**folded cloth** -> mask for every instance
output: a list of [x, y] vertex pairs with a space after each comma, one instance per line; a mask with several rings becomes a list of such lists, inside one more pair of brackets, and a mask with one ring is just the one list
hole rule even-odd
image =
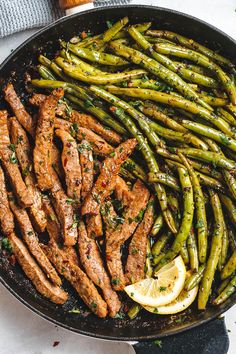
[[31, 28], [44, 26], [54, 21], [65, 14], [58, 6], [58, 0], [0, 0], [0, 38], [1, 38], [16, 32]]

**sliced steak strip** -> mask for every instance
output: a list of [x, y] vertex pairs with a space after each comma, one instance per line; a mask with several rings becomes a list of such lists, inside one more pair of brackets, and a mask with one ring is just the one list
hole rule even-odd
[[5, 95], [5, 99], [9, 104], [17, 119], [30, 135], [33, 136], [35, 135], [35, 128], [33, 120], [31, 116], [26, 110], [16, 93], [12, 84], [11, 83], [7, 85], [3, 91]]
[[105, 300], [108, 306], [110, 316], [113, 317], [117, 314], [121, 306], [119, 299], [115, 291], [112, 289], [110, 281], [105, 269], [103, 263], [98, 247], [95, 240], [88, 237], [86, 229], [84, 224], [81, 220], [78, 227], [79, 235], [79, 240], [78, 244], [80, 257], [81, 262], [87, 274], [94, 284], [101, 288]]
[[67, 188], [67, 194], [70, 198], [74, 199], [76, 204], [80, 204], [82, 179], [78, 148], [75, 139], [66, 131], [62, 129], [56, 129], [55, 133], [61, 140], [63, 144], [63, 149], [61, 158], [62, 160], [62, 165], [65, 173], [65, 177]]
[[96, 120], [96, 119], [89, 115], [83, 114], [73, 110], [70, 119], [73, 123], [76, 123], [81, 127], [89, 129], [93, 131], [107, 141], [112, 144], [118, 145], [122, 141], [121, 137], [117, 133], [110, 129], [105, 127]]
[[40, 247], [38, 238], [35, 233], [27, 213], [24, 209], [20, 208], [16, 203], [12, 194], [9, 194], [9, 203], [12, 211], [15, 216], [24, 240], [28, 247], [32, 255], [33, 255], [43, 271], [44, 271], [47, 277], [55, 284], [61, 286], [61, 280], [56, 271]]
[[8, 199], [6, 187], [4, 174], [2, 169], [0, 165], [0, 223], [1, 229], [4, 235], [8, 235], [14, 231], [14, 220], [13, 215], [10, 209]]
[[125, 215], [124, 222], [117, 227], [114, 232], [109, 235], [106, 240], [106, 256], [108, 269], [112, 278], [112, 282], [114, 290], [123, 290], [125, 286], [125, 278], [122, 265], [121, 258], [120, 248], [128, 238], [132, 236], [137, 226], [142, 219], [143, 214], [149, 198], [150, 194], [148, 190], [139, 179], [135, 184], [132, 191], [133, 195], [133, 199], [128, 208]]
[[68, 298], [68, 294], [64, 290], [57, 286], [52, 284], [47, 278], [46, 276], [29, 253], [27, 249], [21, 240], [12, 232], [9, 236], [9, 240], [10, 240], [14, 255], [15, 255], [18, 262], [21, 266], [23, 270], [26, 275], [32, 282], [36, 288], [39, 293], [48, 298], [53, 302], [57, 304], [62, 304], [66, 302]]
[[62, 129], [63, 129], [69, 132], [74, 136], [75, 136], [78, 141], [83, 141], [81, 140], [86, 139], [91, 145], [95, 153], [101, 156], [106, 156], [113, 151], [114, 151], [114, 148], [110, 145], [101, 137], [89, 129], [77, 126], [79, 125], [75, 123], [74, 124], [62, 119], [58, 118], [56, 118], [55, 123], [55, 128]]
[[59, 150], [55, 144], [53, 142], [52, 147], [52, 166], [55, 170], [60, 179], [60, 180], [64, 180], [65, 176], [64, 171], [62, 165], [61, 158], [61, 154]]
[[52, 143], [56, 109], [59, 99], [63, 97], [64, 92], [63, 89], [55, 89], [47, 98], [40, 107], [39, 111], [39, 115], [37, 124], [35, 144], [34, 153], [34, 167], [39, 188], [42, 190], [47, 190], [52, 188], [52, 180], [51, 176], [52, 166]]
[[145, 265], [147, 253], [147, 238], [150, 231], [154, 222], [154, 197], [151, 197], [146, 210], [142, 221], [137, 228], [131, 240], [129, 247], [129, 253], [125, 269], [126, 270], [125, 277], [126, 275], [127, 284], [134, 283], [144, 279], [145, 271]]
[[34, 93], [32, 97], [29, 98], [29, 103], [34, 106], [38, 107], [44, 102], [47, 97], [46, 95], [37, 93]]
[[93, 312], [97, 315], [102, 318], [106, 317], [107, 313], [107, 305], [106, 303], [99, 294], [96, 288], [92, 282], [82, 270], [78, 266], [74, 264], [69, 260], [65, 254], [63, 254], [55, 242], [56, 241], [51, 240], [48, 246], [44, 246], [45, 252], [60, 274], [64, 276], [68, 280], [78, 293], [81, 298], [90, 309]]
[[118, 225], [117, 220], [117, 214], [115, 210], [111, 201], [107, 199], [101, 208], [101, 212], [106, 228], [106, 238], [107, 240], [109, 236], [110, 238], [110, 235], [115, 229]]
[[129, 156], [133, 151], [137, 143], [136, 139], [129, 139], [117, 147], [112, 154], [112, 156], [105, 159], [102, 166], [100, 174], [97, 179], [89, 195], [85, 199], [84, 203], [81, 210], [82, 215], [91, 214], [95, 215], [99, 214], [100, 206], [104, 201], [110, 194], [114, 187], [118, 173], [122, 164]]
[[33, 203], [33, 199], [22, 178], [17, 162], [15, 150], [15, 146], [11, 143], [9, 135], [7, 120], [7, 111], [0, 111], [0, 157], [3, 166], [7, 174], [13, 189], [17, 197], [19, 202], [22, 207], [30, 207]]
[[[60, 226], [57, 216], [53, 208], [49, 199], [44, 197], [43, 202], [43, 206], [45, 213], [47, 217], [47, 231], [51, 240], [52, 238], [57, 244], [61, 244], [62, 242], [62, 238]], [[78, 257], [76, 251], [73, 246], [62, 246], [61, 251], [65, 253], [70, 261], [73, 263], [78, 265]]]
[[81, 194], [82, 202], [91, 190], [93, 184], [94, 172], [94, 162], [93, 158], [92, 147], [87, 140], [83, 139], [79, 145], [78, 144], [78, 149], [80, 153], [80, 160], [82, 179], [82, 183]]
[[121, 201], [124, 207], [125, 206], [129, 206], [130, 202], [133, 200], [133, 196], [128, 187], [128, 186], [124, 180], [118, 175], [116, 178], [116, 182], [115, 185], [114, 190], [117, 200]]
[[52, 200], [58, 219], [60, 223], [63, 237], [64, 241], [64, 245], [68, 246], [72, 246], [76, 244], [77, 240], [77, 226], [74, 213], [71, 199], [67, 197], [67, 196], [62, 187], [56, 172], [52, 170], [51, 174], [53, 185], [51, 189]]
[[29, 210], [30, 216], [32, 220], [33, 224], [38, 232], [44, 232], [47, 222], [42, 206], [42, 198], [40, 190], [37, 188], [35, 176], [33, 171], [31, 150], [29, 141], [27, 135], [25, 131], [15, 117], [10, 119], [11, 125], [10, 131], [11, 133], [12, 142], [15, 146], [17, 158], [19, 162], [23, 177], [28, 189], [31, 194], [33, 198], [33, 203]]

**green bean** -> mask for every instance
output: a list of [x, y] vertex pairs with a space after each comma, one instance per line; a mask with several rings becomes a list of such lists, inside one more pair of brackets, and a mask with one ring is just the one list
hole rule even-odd
[[124, 17], [118, 21], [108, 29], [104, 32], [103, 36], [103, 40], [104, 42], [108, 42], [115, 37], [129, 21], [128, 17]]
[[228, 101], [227, 99], [219, 97], [217, 97], [205, 94], [206, 93], [200, 93], [199, 96], [207, 103], [211, 106], [218, 107], [222, 107], [226, 105], [227, 105]]
[[91, 100], [91, 98], [82, 87], [62, 81], [52, 80], [41, 80], [35, 79], [31, 81], [33, 85], [39, 88], [55, 89], [60, 87], [64, 89], [66, 93], [72, 94], [76, 96], [85, 100]]
[[173, 46], [169, 44], [160, 43], [155, 45], [155, 49], [158, 53], [180, 57], [186, 59], [191, 60], [213, 71], [221, 82], [223, 86], [227, 92], [233, 105], [236, 105], [236, 89], [233, 82], [230, 78], [220, 67], [205, 56], [195, 51], [191, 50], [178, 46]]
[[232, 170], [236, 169], [236, 163], [232, 160], [226, 158], [217, 153], [209, 151], [199, 150], [201, 149], [189, 148], [183, 148], [185, 149], [179, 148], [169, 147], [168, 149], [175, 153], [181, 152], [186, 156], [201, 160], [206, 161], [220, 167], [228, 170]]
[[225, 134], [220, 131], [218, 131], [215, 129], [208, 126], [206, 126], [202, 124], [186, 120], [182, 120], [182, 125], [186, 128], [199, 134], [210, 138], [218, 142], [232, 150], [236, 152], [236, 140], [233, 139], [229, 137]]
[[170, 239], [171, 237], [171, 233], [169, 232], [162, 234], [154, 244], [152, 247], [153, 263], [155, 265], [157, 265], [157, 259]]
[[232, 274], [236, 269], [236, 250], [235, 250], [227, 262], [223, 269], [221, 273], [221, 279], [223, 280], [231, 276]]
[[140, 112], [135, 109], [130, 105], [126, 102], [121, 100], [117, 97], [104, 90], [101, 88], [95, 86], [91, 86], [90, 89], [93, 92], [99, 97], [109, 102], [113, 105], [119, 107], [119, 110], [115, 110], [118, 115], [120, 111], [121, 115], [124, 111], [135, 119], [138, 123], [140, 127], [145, 133], [149, 141], [155, 146], [159, 145], [161, 142], [157, 135], [150, 127], [148, 123], [149, 123], [149, 119], [144, 115]]
[[88, 63], [83, 61], [75, 55], [74, 55], [63, 49], [62, 51], [61, 49], [60, 56], [63, 58], [71, 64], [73, 64], [73, 66], [84, 73], [85, 75], [88, 74], [93, 76], [97, 75], [104, 74], [104, 72], [96, 68]]
[[220, 108], [217, 109], [218, 113], [222, 116], [224, 120], [230, 124], [231, 124], [236, 127], [236, 119], [228, 112], [224, 109], [220, 107]]
[[226, 209], [231, 220], [234, 225], [236, 224], [236, 207], [235, 205], [229, 197], [225, 195], [220, 193], [219, 195], [222, 203]]
[[220, 294], [226, 287], [229, 283], [232, 278], [233, 277], [228, 277], [230, 278], [227, 278], [221, 282], [220, 286], [217, 288], [217, 293]]
[[180, 218], [181, 220], [181, 214], [180, 216], [179, 209], [180, 211], [179, 203], [178, 199], [176, 195], [172, 193], [168, 193], [167, 196], [167, 198], [168, 204], [170, 208], [174, 214], [175, 217], [177, 221], [178, 224], [179, 222]]
[[180, 228], [175, 238], [171, 248], [166, 254], [159, 264], [158, 269], [162, 267], [165, 264], [174, 259], [174, 258], [180, 251], [186, 241], [190, 231], [192, 225], [194, 210], [193, 191], [191, 181], [188, 173], [186, 169], [179, 167], [178, 170], [183, 196], [183, 214]]
[[145, 272], [146, 278], [148, 278], [152, 277], [153, 270], [152, 267], [152, 263], [151, 259], [152, 257], [150, 241], [148, 238], [147, 243], [147, 253], [145, 265]]
[[129, 310], [127, 314], [128, 314], [128, 316], [131, 320], [135, 318], [138, 314], [142, 308], [141, 305], [134, 303], [136, 304], [133, 304], [131, 308]]
[[149, 124], [152, 129], [160, 136], [168, 140], [172, 140], [177, 141], [184, 143], [188, 143], [193, 145], [193, 146], [203, 150], [208, 150], [208, 148], [207, 144], [200, 139], [194, 135], [189, 133], [190, 132], [184, 132], [186, 133], [174, 131], [170, 129], [164, 127], [155, 122], [150, 121]]
[[121, 84], [124, 88], [126, 84], [126, 87], [135, 87], [146, 88], [155, 90], [159, 91], [172, 90], [172, 88], [163, 83], [156, 81], [158, 80], [149, 79], [151, 80], [146, 80], [145, 77], [141, 79], [133, 79], [126, 83]]
[[99, 76], [93, 76], [87, 73], [87, 75], [83, 72], [79, 70], [75, 66], [64, 59], [60, 57], [56, 57], [55, 61], [64, 71], [67, 75], [77, 80], [83, 81], [83, 82], [91, 84], [95, 84], [104, 85], [121, 82], [128, 79], [132, 77], [137, 77], [142, 75], [146, 73], [144, 70], [140, 69], [133, 70], [126, 72], [110, 74], [108, 73], [99, 74]]
[[163, 81], [176, 88], [177, 92], [178, 91], [188, 98], [201, 104], [209, 110], [209, 106], [201, 99], [198, 96], [178, 75], [171, 71], [155, 60], [150, 58], [144, 54], [136, 50], [122, 44], [113, 41], [110, 45], [113, 50], [119, 55], [124, 57], [128, 60], [133, 62], [134, 64], [139, 65], [143, 67], [150, 72], [158, 77], [160, 77]]
[[223, 225], [223, 215], [220, 200], [217, 194], [211, 190], [209, 190], [210, 196], [211, 205], [213, 210], [215, 220], [214, 229], [213, 233], [212, 238], [210, 253], [206, 266], [199, 290], [198, 303], [198, 310], [204, 310], [208, 301], [211, 289], [214, 276], [220, 256], [222, 240], [224, 230]]
[[38, 65], [37, 68], [39, 73], [42, 78], [45, 78], [51, 80], [56, 80], [55, 76], [51, 72], [48, 68], [42, 65]]
[[130, 64], [127, 61], [117, 56], [111, 54], [105, 53], [99, 51], [91, 50], [87, 48], [83, 48], [79, 46], [61, 41], [61, 45], [65, 48], [69, 49], [72, 52], [79, 57], [92, 62], [99, 63], [105, 65], [118, 66]]
[[[212, 72], [209, 70], [203, 67], [196, 65], [195, 65], [191, 63], [180, 62], [178, 61], [174, 61], [174, 63], [181, 67], [183, 67], [204, 76], [204, 77], [208, 76], [211, 80], [212, 78]], [[214, 80], [213, 83], [216, 84], [217, 82], [217, 80], [213, 79]]]
[[193, 49], [201, 53], [215, 61], [216, 61], [221, 65], [226, 65], [230, 68], [234, 67], [230, 60], [227, 59], [216, 52], [209, 49], [195, 41], [191, 39], [189, 39], [183, 36], [176, 33], [164, 30], [149, 30], [146, 34], [154, 37], [158, 37], [165, 38], [169, 40], [173, 41], [188, 48]]
[[222, 292], [213, 302], [214, 305], [219, 305], [223, 303], [225, 301], [235, 292], [236, 288], [236, 277], [235, 275], [226, 287]]
[[48, 68], [50, 68], [51, 60], [49, 59], [45, 56], [40, 54], [38, 58], [39, 63], [40, 63]]
[[[207, 251], [207, 223], [204, 197], [197, 174], [192, 167], [184, 155], [179, 154], [180, 157], [191, 178], [194, 193], [194, 197], [196, 210], [196, 219], [197, 223], [196, 224], [198, 239], [198, 245], [199, 259], [200, 263], [205, 263], [206, 259]], [[188, 251], [191, 253], [192, 257], [190, 255], [190, 264], [192, 258], [192, 265], [197, 264], [195, 261], [195, 256], [197, 253], [197, 247], [194, 248], [194, 242], [195, 243], [193, 239], [192, 232], [190, 232], [190, 236], [188, 237], [188, 241], [189, 247], [192, 247], [193, 249]], [[191, 267], [192, 271], [194, 269]]]
[[217, 191], [220, 191], [225, 193], [225, 189], [223, 184], [221, 182], [214, 178], [206, 175], [198, 171], [196, 171], [197, 177], [199, 178], [201, 186], [202, 185], [207, 186]]
[[[236, 181], [234, 177], [230, 172], [226, 170], [222, 170], [222, 173], [225, 181], [233, 197], [236, 198]], [[205, 140], [208, 144], [211, 150], [220, 154], [223, 156], [225, 156], [222, 151], [216, 143], [210, 139], [205, 139]]]
[[165, 173], [159, 172], [155, 173], [151, 172], [148, 175], [148, 181], [151, 183], [160, 183], [165, 185], [179, 192], [180, 192], [180, 188], [178, 184], [178, 180], [175, 178]]
[[195, 236], [194, 231], [195, 230], [191, 229], [189, 235], [187, 239], [187, 251], [188, 249], [190, 267], [192, 271], [198, 271], [199, 264], [198, 261], [198, 252], [196, 240]]
[[[145, 22], [147, 23], [143, 23], [134, 25], [134, 26], [139, 32], [143, 33], [145, 32], [151, 27], [152, 23], [150, 22]], [[127, 31], [128, 30], [124, 29], [122, 30], [116, 34], [113, 38], [113, 40], [118, 39], [127, 38]]]
[[228, 232], [228, 230], [226, 226], [225, 220], [223, 218], [223, 224], [224, 230], [222, 239], [221, 252], [218, 264], [218, 270], [221, 271], [225, 264], [227, 259], [229, 243]]
[[[201, 172], [202, 173], [212, 176], [213, 176], [219, 180], [223, 179], [222, 178], [221, 174], [217, 171], [211, 168], [210, 167], [210, 166], [199, 162], [194, 160], [189, 160], [194, 169], [195, 169]], [[164, 148], [157, 147], [156, 150], [157, 154], [158, 154], [167, 159], [169, 159], [177, 162], [181, 162], [181, 161], [178, 155], [171, 153], [166, 149]]]
[[[131, 27], [130, 26], [129, 32], [133, 38], [144, 50], [148, 50], [150, 54], [155, 60], [159, 62], [166, 67], [188, 81], [201, 85], [212, 88], [217, 88], [219, 85], [217, 81], [204, 75], [195, 72], [183, 66], [177, 64], [169, 58], [156, 52], [153, 47], [147, 39]], [[172, 41], [171, 43], [164, 42], [165, 43], [173, 45]]]
[[129, 97], [133, 97], [146, 100], [151, 100], [168, 105], [173, 107], [180, 108], [188, 112], [192, 113], [201, 117], [212, 124], [219, 128], [223, 132], [231, 137], [236, 135], [232, 132], [228, 123], [221, 118], [217, 116], [212, 112], [210, 112], [205, 108], [187, 100], [181, 97], [179, 97], [162, 92], [154, 91], [154, 90], [134, 88], [135, 89], [120, 88], [112, 86], [113, 87], [109, 87], [109, 92], [120, 95], [125, 95]]
[[184, 287], [186, 291], [190, 291], [191, 290], [199, 284], [203, 276], [205, 268], [205, 264], [201, 264], [203, 265], [200, 265], [198, 271], [192, 273], [190, 277], [186, 280]]
[[162, 214], [159, 214], [155, 220], [154, 224], [153, 225], [152, 229], [150, 233], [150, 235], [154, 237], [155, 236], [157, 235], [163, 226], [164, 222], [164, 220]]
[[144, 113], [144, 114], [149, 116], [156, 120], [161, 122], [169, 128], [179, 132], [187, 132], [187, 129], [173, 119], [163, 113], [156, 108], [158, 107], [145, 107], [145, 106], [139, 109]]
[[186, 266], [187, 264], [188, 266], [190, 259], [189, 254], [187, 246], [187, 241], [185, 241], [180, 250], [180, 254]]
[[229, 224], [230, 223], [227, 223], [228, 235], [229, 243], [229, 247], [232, 252], [236, 249], [236, 245], [235, 232]]
[[235, 105], [229, 104], [228, 106], [227, 104], [227, 108], [234, 116], [235, 118], [236, 116], [236, 110]]
[[[149, 146], [144, 137], [138, 130], [129, 117], [122, 112], [117, 113], [117, 109], [114, 112], [126, 127], [129, 132], [136, 138], [139, 144], [142, 148], [141, 150], [149, 168], [149, 172], [158, 172], [159, 168], [152, 151]], [[165, 190], [161, 184], [154, 183], [154, 188], [158, 198], [164, 217], [170, 229], [175, 233], [176, 231], [174, 221], [170, 212], [167, 207], [167, 202]]]

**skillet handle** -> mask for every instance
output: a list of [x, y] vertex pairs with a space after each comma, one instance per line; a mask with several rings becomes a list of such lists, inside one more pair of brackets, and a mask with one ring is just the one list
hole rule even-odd
[[229, 340], [225, 324], [224, 318], [218, 318], [201, 326], [184, 332], [180, 334], [167, 337], [161, 339], [153, 342], [139, 342], [133, 345], [133, 348], [137, 354], [207, 354], [211, 353], [218, 354], [225, 354], [228, 352], [229, 344]]

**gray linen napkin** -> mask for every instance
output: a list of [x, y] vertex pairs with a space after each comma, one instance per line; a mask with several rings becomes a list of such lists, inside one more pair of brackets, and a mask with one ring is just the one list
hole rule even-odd
[[[47, 25], [66, 14], [59, 8], [58, 4], [58, 0], [0, 0], [0, 38], [4, 37], [11, 34], [27, 29], [37, 27], [41, 27]], [[116, 5], [123, 5], [131, 3], [131, 0], [94, 0], [93, 5], [94, 7]]]
[[0, 38], [1, 38], [16, 32], [31, 28], [44, 26], [54, 21], [65, 14], [58, 6], [58, 0], [0, 0]]

